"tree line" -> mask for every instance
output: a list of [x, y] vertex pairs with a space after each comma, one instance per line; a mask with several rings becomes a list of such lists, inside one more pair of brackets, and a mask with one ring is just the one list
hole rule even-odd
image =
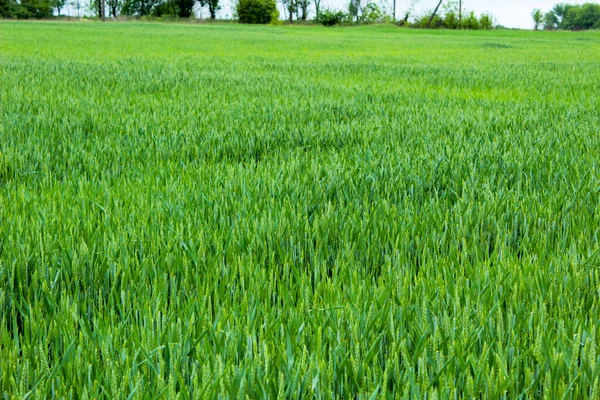
[[562, 3], [555, 5], [552, 10], [545, 13], [540, 9], [533, 9], [532, 16], [536, 31], [542, 27], [547, 30], [579, 30], [600, 29], [600, 5], [591, 3], [587, 3], [582, 5], [574, 5]]
[[[280, 16], [276, 2], [280, 1], [283, 11], [283, 19], [291, 23], [295, 21], [308, 21], [310, 6], [315, 13], [314, 21], [328, 26], [345, 23], [395, 23], [399, 25], [420, 28], [477, 29], [491, 29], [493, 25], [492, 16], [485, 14], [478, 16], [463, 9], [463, 0], [454, 0], [440, 1], [434, 12], [431, 10], [422, 15], [412, 16], [409, 10], [396, 19], [396, 1], [392, 0], [393, 10], [389, 10], [380, 6], [376, 2], [367, 0], [349, 0], [347, 8], [343, 10], [323, 9], [322, 0], [236, 0], [235, 12], [239, 21], [245, 23], [269, 23], [278, 21]], [[46, 18], [56, 15], [60, 16], [67, 6], [75, 8], [79, 17], [81, 9], [87, 11], [100, 18], [121, 16], [190, 18], [194, 16], [194, 7], [208, 8], [211, 19], [215, 19], [217, 13], [221, 8], [220, 0], [0, 0], [0, 18]]]
[[[207, 7], [211, 18], [215, 20], [217, 11], [221, 8], [219, 0], [91, 0], [88, 4], [82, 0], [73, 0], [70, 5], [78, 10], [83, 9], [88, 5], [91, 12], [99, 18], [110, 17], [116, 17], [121, 15], [132, 16], [142, 16], [189, 18], [194, 15], [194, 6]], [[0, 18], [14, 18], [21, 19], [36, 18], [40, 19], [50, 17], [56, 14], [60, 16], [67, 5], [67, 0], [0, 0]]]

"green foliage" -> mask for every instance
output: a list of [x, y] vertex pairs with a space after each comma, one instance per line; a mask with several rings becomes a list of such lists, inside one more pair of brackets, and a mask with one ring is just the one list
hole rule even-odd
[[588, 3], [580, 6], [573, 6], [569, 7], [563, 20], [563, 25], [564, 29], [579, 30], [595, 29], [600, 28], [600, 5]]
[[219, 4], [219, 0], [198, 0], [198, 3], [203, 7], [208, 7], [211, 19], [215, 19], [216, 17], [216, 12], [221, 9], [221, 5]]
[[463, 15], [463, 18], [461, 28], [469, 30], [476, 30], [480, 29], [480, 26], [479, 21], [474, 12], [469, 12], [465, 18]]
[[297, 15], [297, 18], [303, 21], [306, 21], [308, 16], [308, 8], [311, 4], [310, 0], [295, 0], [295, 1], [297, 5], [297, 10], [300, 11]]
[[18, 1], [12, 0], [0, 0], [0, 18], [13, 18], [22, 19], [35, 18], [39, 19], [51, 17], [54, 9], [57, 8], [61, 9], [65, 5], [64, 0], [22, 0]]
[[50, 4], [50, 6], [54, 9], [56, 9], [59, 16], [61, 15], [61, 10], [66, 6], [67, 2], [67, 0], [53, 0]]
[[362, 12], [360, 19], [361, 22], [369, 24], [370, 23], [374, 23], [383, 22], [385, 15], [383, 11], [379, 7], [376, 3], [370, 2], [363, 7]]
[[544, 19], [544, 15], [541, 9], [534, 9], [532, 12], [531, 16], [533, 20], [534, 24], [534, 30], [538, 30], [542, 23]]
[[550, 11], [544, 15], [544, 29], [547, 30], [553, 30], [558, 28], [560, 21], [558, 17], [554, 12]]
[[135, 13], [135, 15], [144, 16], [149, 15], [145, 12], [149, 12], [152, 17], [162, 18], [167, 17], [176, 17], [180, 14], [180, 10], [178, 2], [172, 1], [166, 2], [159, 2], [152, 5], [148, 11], [141, 11], [144, 8], [139, 8], [141, 10]]
[[176, 3], [178, 10], [178, 14], [176, 15], [180, 18], [189, 18], [193, 16], [193, 8], [196, 2], [196, 0], [175, 0], [174, 2]]
[[599, 399], [600, 344], [600, 114], [600, 32], [555, 32], [541, 40], [532, 32], [419, 32], [384, 26], [341, 29], [161, 24], [29, 23], [0, 21], [0, 397], [12, 399], [173, 399], [204, 398], [445, 399]]
[[116, 17], [121, 14], [122, 9], [124, 2], [123, 0], [106, 0], [106, 5], [107, 9], [106, 11], [108, 16]]
[[560, 29], [579, 30], [600, 29], [600, 5], [591, 3], [580, 5], [558, 4], [544, 16], [545, 29]]
[[238, 0], [236, 7], [238, 18], [241, 23], [258, 24], [267, 24], [278, 18], [278, 11], [274, 0]]
[[484, 30], [489, 30], [493, 29], [493, 18], [491, 15], [487, 14], [482, 14], [479, 19], [479, 29]]
[[443, 19], [443, 27], [447, 29], [458, 29], [460, 26], [460, 22], [457, 14], [453, 11], [448, 11], [445, 15]]
[[287, 12], [288, 20], [291, 24], [292, 23], [294, 14], [296, 14], [298, 10], [298, 0], [282, 0], [282, 3], [284, 7]]
[[[216, 17], [216, 12], [220, 9], [219, 0], [106, 0], [106, 17], [111, 16], [116, 17], [120, 15], [186, 18], [193, 17], [193, 8], [197, 1], [201, 7], [207, 6], [212, 18]], [[17, 2], [13, 0], [0, 0], [0, 18], [17, 18], [21, 19], [34, 18], [47, 18], [52, 16], [55, 9], [59, 15], [66, 5], [66, 0], [21, 0]], [[96, 16], [101, 17], [101, 0], [91, 0], [89, 4], [89, 8]]]
[[319, 13], [318, 17], [317, 22], [323, 25], [328, 27], [341, 24], [347, 18], [345, 13], [342, 11], [338, 11], [329, 9], [325, 9]]
[[350, 21], [352, 22], [354, 21], [358, 22], [359, 15], [360, 11], [360, 0], [350, 0], [348, 4], [348, 16]]
[[9, 18], [13, 16], [13, 12], [12, 9], [14, 6], [14, 4], [12, 0], [0, 0], [0, 18]]
[[[493, 17], [489, 14], [481, 14], [478, 20], [474, 12], [465, 12], [462, 21], [459, 19], [457, 11], [454, 10], [453, 3], [444, 8], [442, 13], [437, 13], [430, 22], [432, 11], [426, 13], [416, 18], [410, 26], [414, 28], [428, 28], [435, 29], [439, 28], [452, 29], [483, 30], [489, 30], [493, 29]], [[407, 25], [407, 23], [400, 23], [401, 26]]]

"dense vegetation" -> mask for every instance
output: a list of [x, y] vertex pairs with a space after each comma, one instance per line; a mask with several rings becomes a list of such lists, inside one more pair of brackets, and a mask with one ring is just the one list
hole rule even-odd
[[[106, 8], [103, 9], [101, 0], [74, 0], [69, 2], [71, 6], [86, 15], [92, 15], [100, 17], [136, 16], [140, 17], [147, 16], [157, 17], [188, 18], [194, 16], [194, 6], [205, 7], [208, 11], [211, 19], [215, 19], [217, 11], [221, 8], [219, 0], [106, 0]], [[51, 17], [55, 14], [61, 16], [61, 11], [65, 10], [68, 0], [0, 0], [0, 18], [12, 18], [21, 19], [36, 18], [40, 19]]]
[[380, 27], [347, 29], [141, 24], [75, 24], [0, 22], [0, 396], [13, 398], [183, 398], [304, 398], [308, 397], [455, 398], [599, 398], [600, 178], [600, 33], [563, 33], [420, 31]]
[[579, 30], [600, 29], [600, 4], [589, 3], [582, 5], [573, 5], [561, 3], [554, 6], [554, 8], [545, 14], [539, 9], [534, 10], [532, 14], [536, 29], [543, 25], [546, 30], [564, 29], [569, 30]]
[[[433, 28], [483, 30], [492, 29], [494, 24], [493, 17], [488, 14], [478, 15], [460, 7], [458, 1], [445, 1], [432, 18], [433, 9], [421, 15], [411, 15], [411, 11], [404, 11], [402, 18], [397, 18], [377, 1], [351, 0], [347, 10], [322, 9], [322, 0], [282, 0], [284, 13], [283, 18], [291, 24], [295, 21], [308, 21], [311, 12], [315, 22], [327, 26], [342, 24], [364, 24], [387, 23], [416, 28]], [[0, 18], [14, 18], [18, 19], [37, 18], [49, 18], [64, 11], [67, 4], [76, 9], [78, 14], [83, 10], [84, 15], [115, 17], [128, 16], [155, 18], [184, 19], [195, 17], [194, 8], [207, 8], [211, 19], [215, 19], [222, 5], [220, 0], [106, 0], [106, 10], [102, 6], [102, 0], [0, 0]], [[279, 15], [275, 0], [235, 0], [235, 17], [239, 22], [264, 24], [278, 21]]]
[[448, 1], [443, 7], [435, 10], [431, 10], [421, 15], [411, 16], [409, 11], [405, 13], [402, 19], [396, 20], [391, 16], [387, 14], [374, 2], [370, 2], [363, 6], [359, 7], [355, 5], [351, 2], [347, 13], [340, 10], [325, 9], [318, 14], [316, 21], [325, 26], [330, 26], [347, 23], [360, 23], [364, 24], [383, 23], [393, 23], [399, 26], [415, 28], [482, 30], [489, 30], [494, 28], [493, 16], [485, 13], [478, 16], [473, 12], [459, 8], [458, 2]]
[[277, 20], [279, 15], [275, 0], [238, 0], [236, 7], [236, 11], [238, 16], [239, 22], [243, 23], [258, 24], [267, 24]]

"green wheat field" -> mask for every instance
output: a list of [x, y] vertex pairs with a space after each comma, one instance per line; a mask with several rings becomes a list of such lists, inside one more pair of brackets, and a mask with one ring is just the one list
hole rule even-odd
[[334, 28], [140, 23], [36, 23], [0, 22], [0, 394], [1, 398], [136, 399], [268, 399], [313, 398], [334, 399], [600, 398], [600, 32], [424, 31], [382, 26]]

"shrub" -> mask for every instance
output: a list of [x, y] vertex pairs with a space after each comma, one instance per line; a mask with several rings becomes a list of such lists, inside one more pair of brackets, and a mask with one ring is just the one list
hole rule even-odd
[[493, 21], [492, 17], [488, 14], [482, 14], [479, 19], [479, 29], [486, 30], [491, 30], [493, 27]]
[[431, 13], [427, 13], [420, 17], [416, 18], [411, 27], [418, 28], [424, 28], [422, 29], [430, 28], [432, 29], [441, 28], [444, 26], [444, 22], [443, 18], [439, 15], [435, 15], [433, 19], [430, 24], [429, 22], [431, 18]]
[[328, 27], [340, 24], [340, 23], [346, 19], [346, 14], [341, 11], [326, 9], [320, 13], [317, 22], [323, 25]]
[[474, 12], [471, 12], [467, 18], [463, 19], [462, 24], [462, 28], [467, 29], [476, 30], [480, 28], [479, 22]]
[[443, 23], [444, 28], [449, 29], [457, 29], [459, 26], [459, 20], [457, 15], [455, 12], [451, 11], [451, 12], [446, 13]]
[[423, 15], [423, 16], [415, 18], [414, 22], [411, 26], [411, 27], [418, 28], [426, 28], [430, 17], [427, 15]]
[[274, 0], [239, 0], [236, 6], [236, 10], [240, 23], [258, 24], [267, 24], [278, 18], [279, 14], [276, 4]]
[[380, 22], [384, 19], [384, 14], [380, 8], [374, 3], [370, 2], [364, 7], [362, 12], [361, 21], [365, 23], [375, 23]]

